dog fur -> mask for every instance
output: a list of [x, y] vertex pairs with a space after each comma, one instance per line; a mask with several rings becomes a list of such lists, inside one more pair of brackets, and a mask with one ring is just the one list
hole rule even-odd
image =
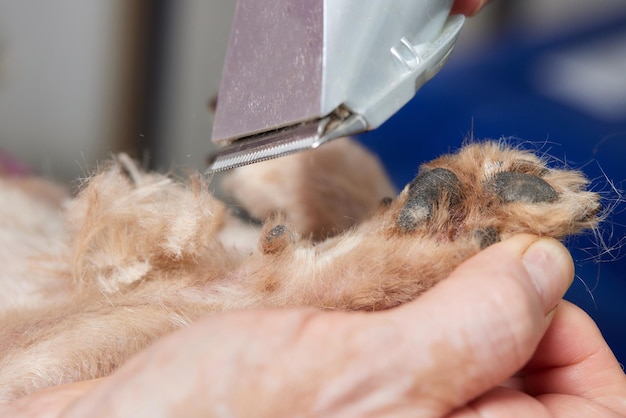
[[67, 197], [59, 187], [41, 180], [0, 178], [0, 262], [0, 400], [9, 401], [49, 386], [106, 376], [156, 339], [203, 316], [230, 310], [308, 306], [326, 309], [371, 311], [390, 308], [414, 299], [448, 275], [459, 263], [496, 241], [521, 232], [561, 238], [595, 227], [600, 220], [599, 195], [586, 190], [588, 182], [580, 172], [548, 167], [545, 161], [528, 152], [494, 141], [468, 144], [455, 154], [443, 156], [422, 166], [419, 175], [397, 195], [377, 159], [351, 139], [340, 139], [316, 150], [238, 169], [228, 174], [222, 185], [233, 201], [263, 225], [244, 220], [209, 192], [209, 179], [194, 173], [183, 183], [161, 174], [144, 172], [122, 154], [86, 180], [75, 198]]

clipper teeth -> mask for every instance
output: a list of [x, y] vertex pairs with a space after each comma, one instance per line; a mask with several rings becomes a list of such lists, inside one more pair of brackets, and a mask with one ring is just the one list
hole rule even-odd
[[228, 145], [221, 150], [207, 171], [209, 173], [217, 172], [245, 165], [270, 159], [308, 149], [317, 147], [320, 143], [320, 138], [318, 134], [318, 123], [306, 123], [295, 126], [240, 139]]
[[363, 132], [368, 129], [367, 121], [360, 115], [353, 114], [348, 108], [340, 107], [327, 117], [249, 136], [236, 140], [223, 148], [217, 155], [207, 171], [208, 174], [278, 157], [308, 149], [313, 149], [330, 140]]

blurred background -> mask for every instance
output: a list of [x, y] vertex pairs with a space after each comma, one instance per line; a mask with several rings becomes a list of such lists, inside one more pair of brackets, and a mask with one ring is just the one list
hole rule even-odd
[[[583, 307], [597, 322], [622, 363], [626, 361], [626, 273], [623, 248], [626, 232], [624, 206], [619, 204], [626, 177], [626, 2], [622, 0], [505, 0], [492, 2], [482, 14], [468, 21], [449, 64], [406, 107], [378, 130], [362, 136], [362, 142], [379, 154], [399, 188], [415, 175], [417, 164], [459, 147], [465, 138], [509, 138], [514, 144], [525, 144], [555, 157], [558, 161], [583, 170], [594, 180], [592, 187], [605, 195], [605, 206], [617, 205], [601, 231], [603, 241], [593, 237], [576, 238], [568, 243], [576, 258], [578, 278], [567, 297]], [[163, 171], [182, 166], [203, 170], [210, 151], [211, 116], [208, 106], [217, 93], [235, 0], [156, 0], [149, 2], [121, 0], [0, 0], [0, 158], [10, 158], [49, 178], [70, 181], [85, 175], [101, 160], [124, 150], [151, 168]]]

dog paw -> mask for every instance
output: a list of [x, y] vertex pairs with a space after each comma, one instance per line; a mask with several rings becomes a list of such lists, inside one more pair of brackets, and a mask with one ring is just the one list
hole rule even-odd
[[[594, 227], [600, 222], [599, 195], [586, 190], [588, 182], [580, 172], [548, 167], [545, 161], [531, 153], [495, 142], [469, 144], [454, 154], [446, 155], [422, 166], [418, 174], [395, 199], [381, 202], [374, 216], [340, 235], [316, 244], [293, 242], [288, 246], [276, 246], [273, 242], [282, 242], [283, 230], [268, 230], [264, 244], [273, 255], [276, 247], [284, 248], [280, 265], [269, 261], [267, 277], [283, 277], [284, 285], [273, 286], [277, 293], [276, 304], [311, 305], [326, 308], [354, 310], [373, 310], [390, 308], [412, 300], [450, 274], [460, 263], [485, 248], [518, 233], [527, 233], [560, 239]], [[294, 282], [309, 284], [303, 291]]]
[[398, 232], [411, 233], [434, 234], [441, 240], [454, 241], [464, 236], [472, 236], [481, 249], [516, 233], [527, 233], [562, 238], [596, 226], [600, 207], [598, 194], [584, 190], [589, 182], [580, 172], [565, 169], [549, 168], [544, 161], [529, 152], [508, 147], [495, 141], [468, 145], [455, 154], [446, 155], [424, 165], [415, 179], [405, 187], [390, 210], [395, 220], [394, 227]]

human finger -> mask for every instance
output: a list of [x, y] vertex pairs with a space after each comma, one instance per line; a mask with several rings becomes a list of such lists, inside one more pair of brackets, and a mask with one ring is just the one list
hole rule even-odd
[[463, 14], [467, 16], [472, 16], [476, 14], [484, 7], [488, 0], [456, 0], [453, 4], [451, 14]]
[[407, 345], [413, 354], [404, 353], [407, 359], [413, 356], [416, 367], [421, 368], [417, 386], [412, 393], [415, 398], [423, 398], [426, 403], [435, 399], [440, 413], [453, 410], [504, 381], [518, 370], [529, 360], [549, 323], [550, 314], [573, 280], [573, 263], [567, 250], [555, 240], [526, 235], [521, 235], [490, 247], [464, 263], [448, 278], [416, 301], [387, 314], [399, 320], [408, 341]]
[[124, 365], [105, 385], [101, 385], [66, 411], [67, 416], [140, 416], [159, 410], [175, 408], [178, 414], [220, 409], [234, 416], [293, 416], [299, 413], [326, 416], [442, 416], [487, 390], [510, 375], [528, 360], [548, 323], [545, 313], [560, 299], [572, 278], [571, 260], [566, 250], [556, 242], [531, 236], [520, 236], [491, 247], [458, 268], [452, 276], [416, 301], [397, 309], [379, 313], [328, 313], [306, 310], [236, 312], [207, 318], [165, 338]]
[[544, 399], [534, 397], [524, 392], [504, 387], [496, 387], [445, 418], [471, 418], [494, 417], [521, 418], [531, 417], [536, 418], [571, 417], [582, 418], [594, 418], [598, 417], [609, 418], [619, 418], [623, 416], [593, 401], [574, 396], [559, 395], [546, 404]]
[[553, 404], [555, 408], [562, 404], [559, 400], [563, 397], [554, 395], [576, 396], [593, 401], [626, 416], [626, 375], [592, 319], [578, 307], [564, 300], [559, 306], [552, 322], [535, 353], [523, 372], [526, 392], [536, 396], [543, 396], [544, 401]]
[[0, 417], [23, 418], [55, 418], [60, 416], [62, 412], [70, 404], [96, 385], [101, 383], [102, 379], [95, 379], [97, 380], [82, 381], [41, 390], [30, 395], [0, 406]]

